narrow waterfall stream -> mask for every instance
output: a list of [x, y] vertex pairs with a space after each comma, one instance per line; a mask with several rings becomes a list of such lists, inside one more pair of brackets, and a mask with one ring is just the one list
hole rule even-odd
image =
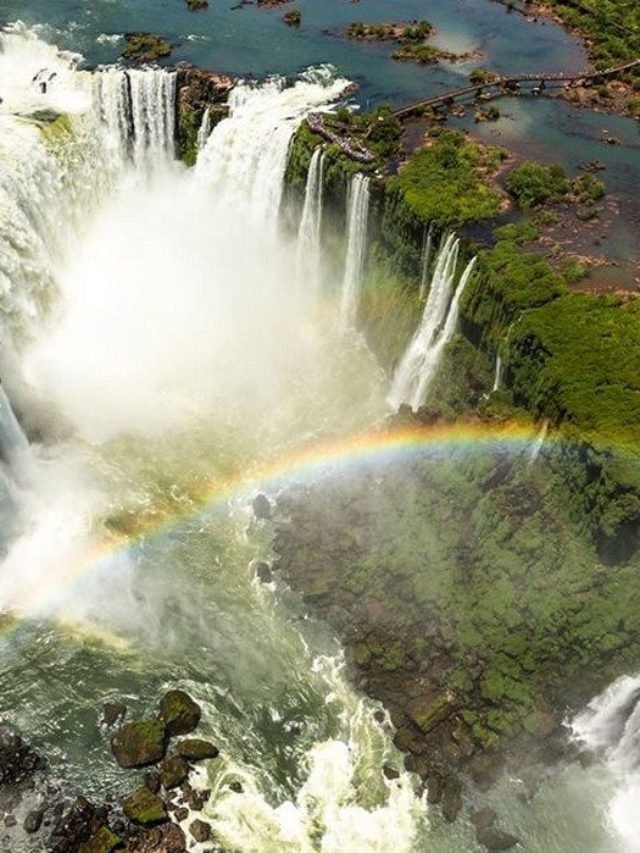
[[344, 276], [342, 286], [340, 309], [340, 317], [343, 328], [349, 328], [354, 325], [357, 313], [359, 290], [362, 278], [366, 247], [370, 193], [370, 178], [359, 173], [351, 179], [348, 192], [346, 216], [347, 226], [347, 245]]
[[313, 153], [309, 167], [303, 209], [299, 229], [296, 262], [296, 270], [299, 281], [305, 281], [305, 289], [317, 296], [321, 283], [321, 238], [324, 164], [325, 154], [321, 147], [317, 147]]
[[[269, 557], [269, 530], [249, 510], [265, 466], [287, 479], [296, 446], [373, 423], [384, 414], [384, 380], [373, 358], [347, 336], [302, 310], [295, 299], [296, 247], [284, 242], [275, 228], [289, 139], [306, 112], [333, 99], [345, 84], [325, 69], [308, 72], [292, 87], [277, 79], [259, 86], [239, 85], [232, 97], [230, 116], [211, 132], [191, 172], [172, 160], [175, 77], [164, 70], [77, 72], [74, 58], [56, 52], [27, 32], [2, 34], [0, 67], [11, 57], [11, 79], [0, 106], [0, 262], [7, 386], [33, 436], [29, 476], [16, 478], [15, 530], [6, 543], [0, 568], [0, 604], [5, 612], [1, 714], [47, 752], [54, 776], [92, 796], [126, 785], [110, 759], [96, 722], [102, 702], [124, 697], [133, 713], [152, 707], [161, 689], [181, 684], [204, 707], [203, 731], [216, 739], [224, 758], [211, 766], [206, 783], [215, 793], [205, 810], [223, 844], [232, 849], [268, 851], [412, 850], [425, 825], [425, 810], [406, 772], [391, 782], [380, 771], [386, 761], [402, 769], [383, 715], [346, 685], [339, 646], [321, 626], [308, 622], [288, 591], [252, 581], [252, 564]], [[1, 397], [0, 413], [4, 445], [25, 443], [7, 398]], [[46, 97], [31, 86], [35, 68], [55, 69]], [[240, 795], [228, 787], [233, 779], [242, 783]]]
[[394, 410], [406, 402], [415, 412], [424, 404], [431, 384], [436, 375], [444, 349], [453, 336], [457, 324], [460, 298], [474, 269], [475, 259], [471, 260], [464, 270], [456, 287], [454, 286], [459, 249], [459, 241], [454, 234], [448, 234], [443, 237], [421, 323], [396, 369], [388, 399]]

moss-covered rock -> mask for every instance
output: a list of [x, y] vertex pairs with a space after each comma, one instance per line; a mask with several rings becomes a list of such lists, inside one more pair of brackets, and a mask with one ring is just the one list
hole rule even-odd
[[179, 755], [174, 755], [166, 758], [160, 766], [160, 777], [162, 786], [167, 790], [174, 788], [185, 782], [189, 774], [189, 768], [184, 758]]
[[179, 690], [171, 690], [162, 697], [159, 708], [159, 717], [166, 727], [167, 732], [170, 736], [188, 734], [196, 728], [201, 718], [201, 709], [186, 692]]
[[176, 746], [177, 753], [188, 761], [197, 761], [216, 758], [219, 754], [219, 749], [210, 742], [202, 739], [194, 738], [190, 738], [179, 741]]
[[79, 849], [79, 853], [111, 853], [123, 847], [123, 842], [121, 838], [107, 827], [103, 826], [93, 835], [91, 839], [83, 843]]
[[123, 811], [127, 818], [135, 823], [145, 826], [151, 826], [168, 821], [168, 814], [163, 800], [158, 796], [152, 793], [148, 788], [143, 786], [137, 789], [130, 794], [123, 798], [122, 803]]
[[168, 41], [160, 36], [147, 33], [137, 32], [125, 33], [125, 46], [122, 51], [122, 57], [130, 62], [143, 63], [151, 63], [169, 56], [172, 51], [172, 46]]
[[165, 753], [167, 738], [167, 729], [162, 719], [141, 719], [124, 725], [115, 733], [111, 740], [111, 747], [118, 764], [124, 768], [134, 768], [147, 766], [156, 763], [162, 759]]

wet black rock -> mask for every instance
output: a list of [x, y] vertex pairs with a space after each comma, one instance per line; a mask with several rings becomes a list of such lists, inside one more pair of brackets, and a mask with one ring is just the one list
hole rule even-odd
[[270, 501], [264, 494], [260, 493], [254, 499], [252, 503], [252, 507], [255, 517], [262, 520], [271, 518], [272, 508]]
[[189, 772], [189, 768], [184, 758], [178, 755], [174, 755], [165, 759], [160, 766], [160, 775], [162, 786], [167, 790], [178, 787], [188, 778]]
[[190, 833], [195, 840], [200, 843], [208, 841], [211, 836], [211, 826], [207, 823], [198, 819], [190, 824], [189, 831]]
[[206, 740], [195, 738], [189, 738], [179, 742], [176, 747], [179, 756], [189, 761], [197, 761], [216, 758], [219, 754], [218, 748], [213, 744]]
[[0, 727], [0, 784], [25, 785], [29, 784], [35, 772], [43, 767], [44, 763], [38, 754], [32, 751], [19, 735]]
[[94, 806], [85, 797], [78, 797], [65, 812], [61, 803], [57, 805], [56, 811], [62, 810], [56, 821], [51, 834], [50, 845], [51, 853], [77, 853], [84, 842], [88, 841], [96, 834], [103, 824], [103, 819]]
[[121, 724], [127, 712], [127, 706], [121, 703], [105, 703], [103, 709], [102, 724], [107, 727], [112, 727]]
[[4, 823], [7, 828], [11, 828], [17, 825], [17, 821], [16, 817], [12, 814], [8, 814], [4, 819]]
[[240, 794], [243, 793], [243, 787], [240, 782], [236, 781], [229, 783], [229, 788], [236, 793]]
[[37, 808], [28, 812], [24, 820], [23, 827], [27, 834], [33, 834], [38, 832], [42, 824], [44, 816], [44, 808]]
[[79, 849], [78, 853], [110, 853], [122, 847], [122, 838], [106, 826], [102, 826], [87, 842], [83, 843]]
[[175, 810], [175, 818], [179, 823], [187, 819], [189, 815], [189, 809], [183, 806]]
[[145, 826], [151, 826], [168, 821], [168, 814], [163, 800], [147, 788], [143, 786], [134, 791], [123, 799], [122, 804], [124, 813], [127, 818], [135, 823]]
[[271, 568], [268, 563], [262, 561], [255, 564], [253, 571], [254, 576], [262, 583], [271, 583], [273, 580], [273, 574]]
[[146, 773], [145, 776], [145, 785], [152, 793], [157, 794], [160, 790], [161, 785], [162, 783], [160, 773], [154, 770]]
[[119, 729], [111, 739], [111, 747], [118, 764], [124, 768], [134, 768], [147, 766], [158, 762], [163, 758], [166, 750], [167, 732], [164, 721], [160, 719], [143, 719], [126, 724]]
[[477, 828], [477, 839], [479, 843], [491, 851], [499, 851], [511, 849], [518, 843], [518, 838], [491, 825]]
[[462, 807], [462, 785], [458, 778], [454, 775], [450, 775], [445, 779], [442, 796], [442, 803], [441, 807], [443, 816], [447, 822], [454, 822]]
[[389, 780], [394, 780], [398, 779], [400, 775], [399, 771], [395, 768], [389, 765], [383, 765], [383, 773], [385, 777]]
[[190, 733], [197, 727], [201, 717], [201, 709], [186, 692], [178, 690], [172, 690], [165, 694], [160, 703], [159, 716], [166, 726], [166, 730], [169, 735], [181, 735]]

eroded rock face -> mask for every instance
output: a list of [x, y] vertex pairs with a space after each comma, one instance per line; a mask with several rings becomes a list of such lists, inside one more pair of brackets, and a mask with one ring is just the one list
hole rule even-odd
[[188, 694], [180, 690], [172, 690], [165, 694], [160, 702], [159, 717], [165, 724], [167, 733], [171, 736], [188, 734], [196, 728], [201, 718], [201, 709]]
[[164, 757], [167, 739], [167, 729], [165, 723], [162, 719], [143, 719], [126, 724], [119, 729], [111, 740], [111, 747], [118, 764], [124, 768], [137, 768], [147, 766], [158, 762]]
[[226, 102], [229, 94], [236, 82], [229, 76], [182, 63], [177, 66], [177, 153], [179, 158], [188, 165], [192, 165], [196, 162], [198, 148], [197, 143], [199, 131], [202, 125], [205, 113], [208, 109], [210, 130], [228, 114]]

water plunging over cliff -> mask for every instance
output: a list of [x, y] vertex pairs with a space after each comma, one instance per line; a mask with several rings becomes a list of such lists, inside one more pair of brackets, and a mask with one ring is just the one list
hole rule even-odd
[[[251, 581], [251, 564], [269, 557], [269, 530], [249, 513], [255, 467], [301, 442], [370, 424], [384, 413], [382, 376], [369, 354], [296, 303], [295, 248], [278, 234], [277, 219], [289, 140], [306, 112], [334, 99], [345, 86], [326, 69], [305, 75], [295, 84], [240, 85], [232, 94], [230, 116], [212, 131], [193, 171], [172, 162], [175, 77], [167, 71], [104, 69], [94, 75], [76, 70], [74, 61], [26, 35], [4, 35], [0, 64], [10, 52], [20, 72], [0, 109], [0, 267], [3, 277], [2, 307], [28, 335], [14, 335], [11, 379], [29, 416], [37, 422], [46, 444], [34, 446], [34, 471], [20, 488], [20, 525], [0, 564], [0, 605], [25, 618], [26, 628], [4, 647], [1, 707], [28, 737], [36, 735], [72, 786], [97, 797], [126, 784], [99, 736], [86, 746], [68, 738], [106, 696], [128, 695], [140, 709], [152, 706], [163, 684], [187, 687], [205, 709], [205, 732], [220, 746], [223, 758], [201, 770], [215, 797], [203, 810], [224, 846], [244, 850], [339, 851], [413, 851], [425, 810], [406, 773], [391, 783], [380, 772], [384, 761], [398, 762], [386, 728], [374, 718], [374, 707], [351, 690], [342, 674], [339, 649], [329, 635], [299, 618], [298, 605]], [[21, 442], [18, 424], [0, 399], [0, 429], [5, 447]], [[45, 66], [59, 69], [46, 92], [31, 90], [32, 75]], [[36, 647], [38, 672], [24, 701], [25, 664]], [[243, 794], [229, 790], [230, 779], [242, 779]], [[49, 114], [22, 119], [25, 106]], [[9, 512], [0, 488], [0, 510]]]
[[640, 833], [640, 813], [637, 808], [640, 795], [640, 676], [624, 676], [615, 681], [601, 694], [592, 700], [586, 708], [571, 721], [571, 728], [575, 739], [589, 749], [604, 754], [604, 772], [609, 775], [614, 785], [614, 790], [608, 805], [608, 821], [629, 851], [636, 850]]
[[303, 209], [299, 228], [296, 263], [296, 269], [299, 280], [304, 282], [305, 290], [317, 295], [320, 285], [321, 265], [321, 238], [324, 164], [325, 155], [322, 147], [318, 147], [314, 150], [310, 163], [307, 179]]
[[347, 247], [340, 305], [340, 317], [343, 328], [348, 328], [354, 325], [358, 306], [359, 291], [361, 284], [367, 243], [368, 219], [370, 192], [370, 178], [358, 172], [351, 180], [347, 196], [346, 222], [347, 226]]
[[430, 223], [425, 233], [422, 258], [420, 288], [419, 295], [422, 300], [425, 296], [430, 285], [430, 266], [432, 258], [433, 250], [434, 228], [433, 223]]
[[454, 234], [447, 234], [439, 252], [421, 324], [410, 343], [394, 375], [388, 401], [395, 410], [403, 403], [409, 404], [415, 412], [425, 403], [430, 385], [436, 374], [444, 349], [454, 334], [458, 318], [460, 298], [475, 266], [475, 258], [468, 264], [454, 290], [459, 249], [459, 241]]

